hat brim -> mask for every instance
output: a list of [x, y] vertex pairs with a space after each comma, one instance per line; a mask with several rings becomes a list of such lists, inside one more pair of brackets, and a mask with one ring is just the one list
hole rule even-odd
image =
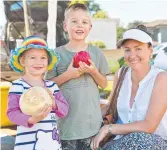
[[10, 65], [14, 71], [18, 72], [20, 73], [24, 71], [24, 69], [22, 65], [21, 65], [19, 61], [19, 57], [27, 50], [32, 49], [30, 48], [40, 49], [44, 49], [48, 52], [49, 56], [49, 63], [47, 67], [47, 69], [48, 71], [54, 69], [58, 64], [60, 60], [60, 56], [54, 51], [56, 50], [51, 49], [46, 46], [44, 46], [31, 44], [27, 46], [23, 46], [19, 48], [15, 48], [17, 49], [11, 51], [10, 64]]
[[138, 41], [142, 43], [147, 43], [145, 41], [136, 39], [137, 38], [125, 38], [127, 39], [122, 39], [117, 42], [117, 46], [118, 48], [121, 47], [126, 40], [134, 40]]
[[128, 30], [124, 33], [123, 38], [124, 39], [119, 40], [117, 43], [117, 47], [121, 47], [126, 40], [134, 40], [138, 41], [142, 43], [151, 43], [152, 45], [152, 38], [146, 33], [138, 29], [132, 29]]

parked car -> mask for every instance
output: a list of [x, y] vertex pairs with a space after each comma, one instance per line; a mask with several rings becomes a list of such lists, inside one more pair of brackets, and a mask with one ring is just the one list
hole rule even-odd
[[154, 48], [154, 50], [153, 54], [155, 58], [154, 59], [154, 66], [161, 69], [166, 70], [167, 70], [167, 42], [163, 43], [162, 43], [158, 45]]
[[166, 47], [167, 49], [167, 42], [165, 42], [160, 44], [159, 44], [153, 48], [154, 50], [153, 54], [158, 54], [158, 52], [165, 49]]

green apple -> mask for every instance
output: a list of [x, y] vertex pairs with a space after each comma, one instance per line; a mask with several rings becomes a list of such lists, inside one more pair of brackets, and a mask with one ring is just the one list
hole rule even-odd
[[107, 60], [109, 68], [111, 73], [115, 73], [120, 67], [118, 60], [112, 58], [108, 58]]

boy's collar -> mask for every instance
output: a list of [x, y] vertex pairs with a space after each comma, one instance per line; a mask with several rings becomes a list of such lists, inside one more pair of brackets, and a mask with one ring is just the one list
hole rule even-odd
[[83, 48], [81, 48], [78, 50], [74, 48], [69, 48], [69, 46], [67, 44], [63, 47], [65, 47], [65, 49], [71, 52], [73, 52], [86, 51], [88, 49], [89, 45], [87, 43], [86, 46]]

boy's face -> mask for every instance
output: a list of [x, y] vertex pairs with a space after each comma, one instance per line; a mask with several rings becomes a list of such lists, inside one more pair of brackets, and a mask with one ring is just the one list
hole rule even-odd
[[69, 35], [69, 39], [72, 40], [80, 41], [81, 40], [85, 40], [85, 39], [89, 33], [90, 30], [92, 25], [91, 24], [90, 17], [89, 13], [79, 9], [79, 10], [72, 11], [72, 9], [67, 15], [64, 23], [64, 27], [65, 31], [67, 31]]

